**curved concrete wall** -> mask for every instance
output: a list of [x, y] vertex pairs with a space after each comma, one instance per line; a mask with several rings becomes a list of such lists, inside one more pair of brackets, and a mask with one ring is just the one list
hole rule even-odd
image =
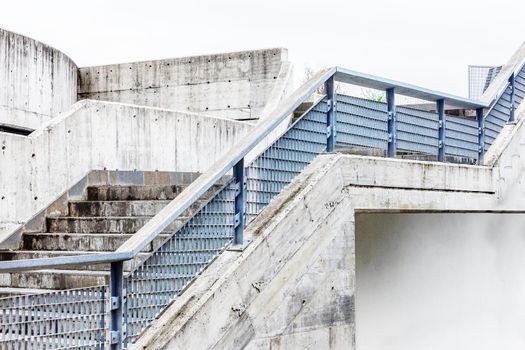
[[272, 90], [284, 80], [289, 81], [289, 67], [283, 70], [287, 75], [283, 77], [282, 68], [287, 59], [287, 50], [280, 48], [179, 58], [81, 68], [79, 70], [79, 99], [95, 99], [209, 114], [232, 119], [242, 120], [259, 118], [266, 104], [273, 97]]
[[251, 124], [188, 113], [99, 101], [80, 101], [67, 113], [63, 114], [26, 137], [0, 132], [0, 164], [7, 164], [0, 171], [0, 241], [5, 233], [28, 221], [33, 215], [49, 205], [84, 177], [92, 170], [126, 170], [182, 172], [203, 172], [211, 166], [252, 128]]
[[58, 114], [70, 108], [77, 98], [77, 66], [69, 57], [57, 50], [33, 39], [14, 33], [0, 29], [0, 124], [36, 129], [45, 122]]

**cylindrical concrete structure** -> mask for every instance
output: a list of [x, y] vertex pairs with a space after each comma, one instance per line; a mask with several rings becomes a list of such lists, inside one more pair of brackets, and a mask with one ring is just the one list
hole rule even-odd
[[35, 129], [59, 113], [69, 109], [71, 105], [77, 101], [77, 66], [67, 55], [43, 43], [19, 34], [0, 29], [0, 125]]

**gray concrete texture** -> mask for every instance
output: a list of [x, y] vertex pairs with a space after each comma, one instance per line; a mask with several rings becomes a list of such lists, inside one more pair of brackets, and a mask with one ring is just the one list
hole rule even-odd
[[68, 113], [54, 119], [47, 127], [38, 129], [27, 137], [0, 132], [0, 163], [5, 164], [0, 174], [0, 242], [2, 233], [6, 234], [26, 222], [39, 211], [45, 208], [93, 170], [161, 171], [182, 172], [203, 172], [223, 155], [251, 129], [251, 125], [236, 121], [161, 109], [98, 101], [81, 101]]
[[242, 120], [259, 118], [269, 98], [283, 68], [283, 62], [287, 62], [287, 49], [278, 49], [259, 50], [151, 61], [79, 68], [79, 99], [93, 99], [118, 102], [207, 114], [232, 119]]
[[48, 121], [60, 113], [68, 110], [72, 104], [77, 101], [77, 67], [71, 59], [61, 52], [49, 46], [27, 37], [4, 30], [0, 28], [0, 124], [24, 127], [34, 129]]

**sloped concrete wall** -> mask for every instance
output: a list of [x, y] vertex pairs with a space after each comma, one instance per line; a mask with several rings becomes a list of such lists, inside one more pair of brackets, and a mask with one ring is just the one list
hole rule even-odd
[[77, 99], [77, 67], [73, 61], [63, 53], [38, 41], [15, 33], [0, 29], [0, 124], [35, 129], [59, 113], [68, 110]]
[[350, 349], [355, 348], [354, 295], [355, 288], [354, 211], [359, 208], [408, 208], [449, 209], [484, 208], [492, 206], [495, 201], [490, 168], [343, 155], [321, 155], [247, 227], [246, 238], [254, 240], [243, 253], [225, 252], [162, 314], [137, 342], [133, 349], [177, 349], [181, 348], [222, 349], [242, 348], [251, 349]]
[[194, 172], [203, 172], [223, 155], [251, 129], [251, 124], [193, 114], [117, 103], [85, 100], [77, 103], [71, 110], [26, 137], [4, 133], [0, 133], [0, 163], [2, 167], [0, 174], [0, 242], [4, 233], [10, 232], [63, 194], [92, 170], [124, 170]]
[[288, 70], [284, 65], [287, 59], [287, 50], [281, 48], [198, 56], [80, 68], [79, 73], [78, 99], [93, 99], [126, 103], [192, 112], [197, 112], [232, 119], [242, 120], [259, 118], [275, 87], [278, 83], [279, 74]]

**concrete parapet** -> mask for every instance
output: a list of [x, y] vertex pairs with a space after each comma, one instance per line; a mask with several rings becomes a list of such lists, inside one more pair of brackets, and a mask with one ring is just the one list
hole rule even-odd
[[79, 68], [79, 99], [93, 99], [126, 103], [192, 112], [197, 112], [231, 119], [246, 120], [259, 118], [267, 102], [271, 99], [279, 100], [282, 87], [283, 80], [289, 80], [289, 66], [286, 48], [268, 49], [188, 57]]
[[0, 125], [12, 126], [33, 129], [37, 128], [58, 114], [69, 109], [77, 99], [77, 67], [73, 61], [63, 53], [49, 46], [30, 38], [0, 28], [0, 80]]

